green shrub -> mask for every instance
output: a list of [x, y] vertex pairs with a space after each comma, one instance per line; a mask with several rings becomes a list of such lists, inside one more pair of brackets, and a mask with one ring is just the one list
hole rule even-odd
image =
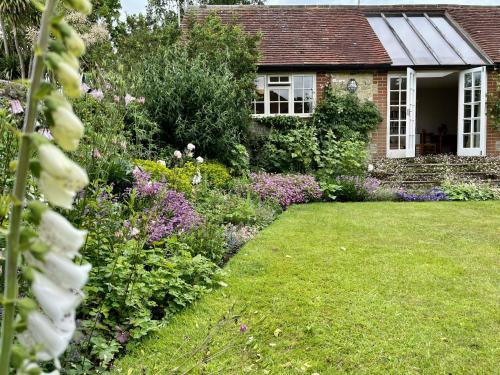
[[354, 94], [341, 92], [332, 87], [328, 87], [325, 91], [323, 99], [318, 103], [313, 116], [313, 122], [320, 134], [325, 134], [331, 130], [339, 139], [355, 137], [367, 141], [369, 132], [375, 129], [383, 119], [376, 105], [370, 101], [362, 101]]
[[447, 180], [441, 184], [441, 190], [445, 193], [449, 200], [456, 201], [470, 201], [468, 200], [482, 201], [494, 199], [500, 199], [500, 191], [485, 183], [473, 182], [454, 182], [450, 180]]
[[284, 116], [280, 115], [278, 116], [274, 116], [264, 117], [257, 120], [260, 124], [270, 129], [282, 130], [287, 130], [301, 128], [305, 126], [308, 121], [302, 118], [295, 116]]
[[223, 258], [227, 250], [224, 235], [224, 230], [222, 226], [211, 223], [207, 223], [207, 224], [187, 233], [180, 235], [179, 240], [188, 246], [192, 256], [201, 255], [217, 264], [219, 264]]
[[225, 189], [229, 187], [232, 179], [230, 174], [227, 168], [223, 165], [219, 163], [213, 162], [205, 162], [200, 165], [199, 168], [205, 183], [212, 187], [217, 188], [221, 188]]
[[231, 174], [238, 176], [248, 176], [250, 169], [250, 161], [249, 154], [245, 146], [241, 144], [237, 144], [231, 151], [231, 158], [229, 162]]
[[0, 195], [5, 194], [10, 190], [13, 184], [13, 175], [10, 170], [10, 164], [14, 159], [17, 153], [18, 147], [16, 132], [17, 128], [16, 123], [6, 108], [0, 108]]

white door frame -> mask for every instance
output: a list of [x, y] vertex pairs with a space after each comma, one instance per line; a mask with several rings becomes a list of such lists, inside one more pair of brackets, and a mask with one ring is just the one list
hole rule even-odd
[[416, 144], [415, 146], [416, 130], [416, 102], [417, 82], [417, 78], [416, 71], [409, 67], [407, 69], [407, 98], [406, 107], [407, 111], [406, 120], [406, 151], [405, 158], [415, 157], [415, 152]]
[[[457, 142], [457, 155], [462, 156], [486, 156], [486, 150], [487, 125], [486, 106], [487, 84], [487, 75], [486, 66], [474, 68], [460, 71], [459, 86], [459, 100]], [[474, 146], [472, 133], [470, 136], [471, 147], [464, 147], [464, 128], [465, 124], [464, 113], [465, 75], [471, 73], [473, 81], [475, 71], [476, 72], [480, 72], [481, 81], [480, 90], [480, 95], [479, 116], [476, 116], [475, 113], [471, 113], [472, 120], [470, 120], [471, 132], [474, 130], [474, 118], [479, 118], [480, 123], [479, 130], [479, 147], [473, 147]], [[475, 95], [473, 86], [471, 88], [471, 95]], [[473, 109], [474, 105], [471, 105], [471, 112]]]

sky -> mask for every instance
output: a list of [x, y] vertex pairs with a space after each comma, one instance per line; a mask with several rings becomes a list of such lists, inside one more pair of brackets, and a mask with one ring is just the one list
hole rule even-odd
[[[481, 5], [500, 5], [500, 0], [359, 0], [361, 5], [394, 4], [425, 4], [448, 3], [458, 4]], [[269, 0], [265, 3], [272, 5], [299, 4], [309, 4], [313, 5], [317, 4], [356, 5], [358, 4], [358, 0]], [[121, 0], [122, 6], [122, 12], [128, 14], [135, 14], [144, 11], [148, 0]]]

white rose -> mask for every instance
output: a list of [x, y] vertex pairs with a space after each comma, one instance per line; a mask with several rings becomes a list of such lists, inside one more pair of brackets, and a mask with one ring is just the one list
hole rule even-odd
[[195, 149], [195, 145], [191, 143], [190, 142], [187, 146], [187, 148], [189, 151], [193, 151]]
[[196, 159], [196, 162], [201, 164], [202, 163], [204, 162], [204, 159], [200, 156], [199, 155]]
[[78, 117], [74, 114], [72, 110], [62, 106], [59, 106], [56, 110], [51, 113], [54, 124], [51, 130], [53, 136], [56, 142], [66, 151], [74, 151], [78, 148], [79, 142], [84, 132], [84, 126]]
[[174, 157], [178, 159], [182, 158], [182, 152], [178, 150], [177, 149], [174, 153]]

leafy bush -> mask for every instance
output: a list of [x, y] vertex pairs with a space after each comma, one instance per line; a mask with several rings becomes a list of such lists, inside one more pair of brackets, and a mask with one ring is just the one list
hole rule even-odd
[[340, 176], [335, 179], [335, 183], [339, 185], [339, 189], [336, 194], [339, 201], [363, 201], [367, 200], [379, 189], [380, 185], [380, 181], [374, 178], [366, 178], [358, 176]]
[[158, 49], [140, 65], [135, 75], [136, 81], [135, 85], [137, 92], [147, 97], [146, 105], [152, 118], [162, 126], [162, 140], [179, 147], [196, 139], [199, 151], [208, 157], [225, 161], [229, 159], [228, 151], [241, 142], [248, 127], [250, 119], [248, 105], [254, 92], [241, 86], [229, 69], [223, 64], [207, 69], [211, 63], [207, 57], [202, 55], [191, 58], [186, 50], [179, 48]]
[[284, 208], [296, 203], [304, 203], [320, 199], [322, 195], [319, 185], [312, 176], [304, 175], [288, 175], [261, 173], [254, 173], [250, 175], [252, 189], [264, 200], [274, 200]]
[[373, 102], [367, 101], [362, 101], [354, 94], [341, 92], [332, 87], [328, 87], [325, 91], [323, 99], [318, 103], [313, 116], [313, 122], [320, 134], [325, 134], [329, 131], [333, 132], [337, 138], [341, 139], [346, 138], [359, 138], [367, 142], [369, 132], [375, 129], [382, 120], [382, 117], [377, 107]]
[[221, 262], [228, 249], [226, 245], [226, 242], [224, 230], [222, 226], [211, 223], [206, 224], [179, 236], [179, 240], [188, 246], [191, 253], [194, 257], [199, 254], [217, 264]]
[[18, 149], [18, 145], [17, 138], [15, 133], [17, 129], [16, 122], [5, 108], [0, 108], [0, 195], [7, 194], [7, 192], [12, 186], [13, 176], [10, 170], [10, 164], [14, 159]]
[[231, 151], [231, 158], [229, 162], [231, 174], [238, 176], [248, 176], [250, 169], [250, 161], [249, 154], [245, 146], [241, 144], [237, 144]]
[[499, 190], [494, 188], [487, 184], [482, 183], [468, 182], [454, 182], [447, 179], [441, 186], [442, 191], [445, 193], [449, 200], [458, 201], [467, 201], [472, 200], [481, 201], [495, 199], [500, 199], [500, 194]]
[[211, 162], [205, 162], [207, 163], [202, 163], [199, 167], [201, 173], [204, 179], [201, 181], [205, 181], [209, 186], [216, 188], [229, 188], [232, 178], [227, 168], [223, 165], [219, 163]]

